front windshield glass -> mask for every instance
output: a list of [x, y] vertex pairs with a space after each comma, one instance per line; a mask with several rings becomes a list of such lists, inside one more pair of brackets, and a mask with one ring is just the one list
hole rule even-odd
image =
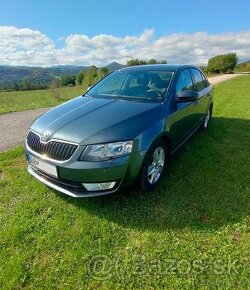
[[91, 97], [110, 97], [114, 98], [135, 99], [153, 101], [161, 101], [166, 94], [169, 87], [173, 72], [169, 71], [118, 71], [109, 75], [93, 87], [86, 93]]

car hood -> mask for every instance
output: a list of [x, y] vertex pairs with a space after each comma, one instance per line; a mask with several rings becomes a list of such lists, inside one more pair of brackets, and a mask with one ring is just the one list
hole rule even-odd
[[133, 139], [153, 123], [159, 119], [162, 114], [162, 103], [139, 102], [120, 99], [100, 98], [92, 98], [85, 96], [80, 96], [52, 109], [41, 116], [32, 124], [31, 129], [41, 135], [45, 133], [49, 134], [49, 139], [59, 139], [79, 143], [83, 145], [104, 142]]

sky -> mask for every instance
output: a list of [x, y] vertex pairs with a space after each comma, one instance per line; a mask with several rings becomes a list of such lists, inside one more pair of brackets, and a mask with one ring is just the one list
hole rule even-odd
[[181, 63], [206, 64], [209, 58], [215, 55], [231, 52], [236, 52], [241, 62], [250, 59], [250, 0], [207, 0], [116, 0], [0, 0], [0, 65], [52, 66], [57, 65], [92, 65], [103, 66], [114, 61], [124, 64], [131, 58], [148, 59], [154, 58], [167, 60], [168, 63]]

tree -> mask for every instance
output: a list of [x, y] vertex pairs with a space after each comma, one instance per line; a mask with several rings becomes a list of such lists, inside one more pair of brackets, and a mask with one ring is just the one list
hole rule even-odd
[[209, 59], [207, 68], [209, 72], [216, 73], [226, 73], [232, 71], [235, 67], [237, 63], [238, 59], [236, 53], [227, 53], [229, 54], [219, 55], [218, 55]]
[[102, 78], [108, 74], [108, 69], [105, 67], [103, 67], [99, 69], [98, 72], [98, 80], [102, 79]]
[[13, 91], [19, 91], [20, 89], [20, 87], [18, 83], [16, 82], [15, 81], [11, 88]]
[[146, 61], [137, 59], [132, 59], [128, 61], [127, 62], [127, 66], [132, 66], [141, 65], [145, 65], [146, 63]]
[[82, 85], [86, 87], [92, 86], [106, 75], [108, 74], [108, 69], [105, 67], [103, 67], [99, 69], [98, 70], [96, 66], [90, 66], [86, 72], [81, 72], [77, 75], [76, 80], [76, 81], [78, 85]]
[[33, 85], [32, 84], [28, 79], [25, 79], [21, 81], [19, 85], [20, 90], [24, 91], [31, 90], [33, 89]]
[[205, 75], [206, 74], [208, 73], [208, 69], [207, 66], [201, 65], [199, 67]]
[[84, 80], [84, 84], [87, 86], [91, 86], [97, 82], [98, 80], [98, 76], [97, 67], [95, 66], [90, 66], [85, 74]]
[[147, 61], [148, 60], [132, 59], [127, 61], [127, 66], [145, 65], [148, 64], [165, 64], [168, 62], [165, 60], [161, 60], [151, 59]]
[[148, 64], [157, 64], [157, 60], [155, 59], [150, 59], [148, 62]]
[[85, 73], [81, 71], [78, 75], [77, 74], [76, 81], [77, 85], [82, 85], [84, 79]]

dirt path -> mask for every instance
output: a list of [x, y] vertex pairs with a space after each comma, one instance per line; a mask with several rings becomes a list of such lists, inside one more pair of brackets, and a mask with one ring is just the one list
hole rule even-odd
[[18, 112], [16, 112], [0, 115], [0, 151], [2, 151], [15, 146], [24, 142], [29, 127], [34, 120], [39, 116], [50, 109], [48, 108], [43, 108], [41, 109], [29, 110]]
[[221, 75], [208, 78], [209, 82], [214, 85], [222, 82], [233, 78], [239, 76], [243, 74], [228, 74], [226, 75]]
[[[2, 151], [23, 143], [24, 141], [30, 125], [36, 118], [45, 112], [49, 110], [49, 108], [40, 108], [42, 109], [37, 109], [24, 111], [20, 112], [16, 112], [0, 115], [0, 151]], [[226, 75], [217, 76], [209, 78], [210, 83], [214, 85], [215, 84], [225, 81], [240, 75], [241, 74], [232, 74]]]

